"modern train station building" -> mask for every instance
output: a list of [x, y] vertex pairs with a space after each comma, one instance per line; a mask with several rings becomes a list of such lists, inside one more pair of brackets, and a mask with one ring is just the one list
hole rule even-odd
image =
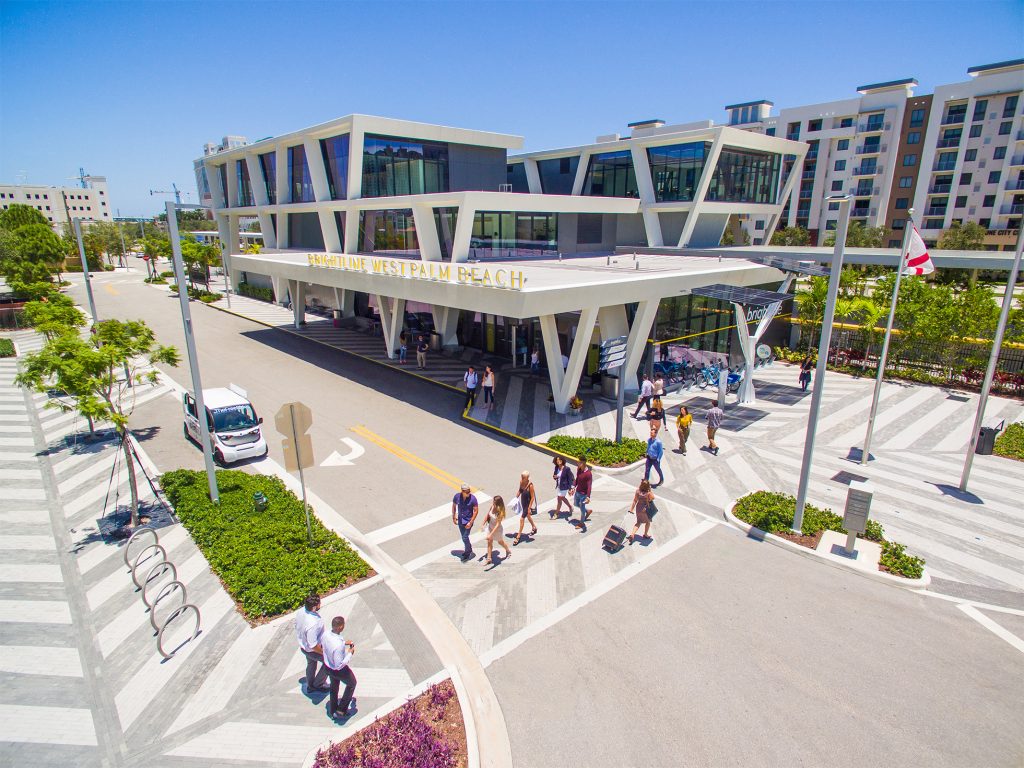
[[[605, 135], [592, 144], [544, 152], [508, 154], [522, 147], [521, 137], [352, 114], [324, 124], [205, 155], [195, 162], [200, 196], [211, 201], [232, 282], [272, 287], [276, 302], [290, 303], [300, 324], [309, 305], [330, 308], [341, 322], [360, 322], [380, 333], [389, 356], [395, 354], [403, 327], [415, 334], [428, 328], [437, 345], [471, 347], [518, 364], [538, 348], [548, 364], [556, 409], [563, 413], [582, 376], [596, 373], [599, 342], [627, 335], [626, 388], [634, 388], [636, 372], [651, 334], [692, 339], [687, 348], [710, 354], [726, 353], [740, 317], [732, 304], [693, 293], [712, 284], [778, 289], [784, 274], [758, 260], [710, 257], [699, 249], [718, 245], [725, 230], [746, 215], [763, 222], [765, 243], [772, 235], [807, 148], [805, 144], [706, 123], [670, 127], [657, 120], [631, 124], [629, 136]], [[264, 247], [258, 254], [241, 252], [239, 221], [259, 220]]]

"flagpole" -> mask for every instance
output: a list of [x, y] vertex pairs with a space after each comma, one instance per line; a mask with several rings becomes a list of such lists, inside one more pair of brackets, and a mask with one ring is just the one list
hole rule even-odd
[[1019, 272], [1024, 248], [1024, 226], [1018, 230], [1018, 235], [1014, 262], [1008, 276], [1006, 289], [988, 365], [981, 389], [978, 408], [966, 456], [959, 489], [966, 492], [971, 469], [987, 402], [999, 356], [1003, 337], [1013, 299], [1014, 289]]
[[909, 209], [899, 261], [897, 267], [896, 276], [883, 344], [879, 359], [871, 406], [868, 419], [865, 439], [860, 461], [861, 465], [866, 465], [870, 457], [870, 445], [877, 411], [887, 358], [888, 351], [902, 276], [907, 259], [910, 241], [913, 230], [913, 215], [914, 209]]

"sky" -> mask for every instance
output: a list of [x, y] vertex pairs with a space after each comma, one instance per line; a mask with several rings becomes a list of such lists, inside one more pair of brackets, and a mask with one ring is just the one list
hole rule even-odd
[[640, 0], [548, 2], [323, 2], [256, 0], [245, 2], [15, 2], [0, 0], [0, 183], [72, 184], [80, 169], [107, 177], [112, 205], [123, 216], [154, 215], [168, 197], [148, 193], [177, 185], [197, 202], [192, 162], [206, 143], [230, 134], [256, 139], [282, 134], [356, 112], [521, 135], [525, 151], [585, 144], [606, 133], [626, 133], [628, 123], [653, 117], [676, 123], [708, 119], [725, 123], [724, 105], [760, 99], [773, 100], [775, 108], [853, 98], [859, 85], [911, 77], [919, 80], [918, 94], [931, 93], [936, 85], [967, 80], [967, 67], [1024, 57], [1024, 0], [843, 2], [644, 2]]

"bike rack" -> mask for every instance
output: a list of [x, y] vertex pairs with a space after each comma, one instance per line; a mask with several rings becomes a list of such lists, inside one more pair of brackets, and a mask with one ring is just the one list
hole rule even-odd
[[[195, 639], [201, 632], [201, 615], [198, 606], [187, 602], [187, 590], [185, 584], [178, 579], [178, 571], [176, 565], [168, 559], [166, 549], [159, 542], [159, 535], [156, 529], [149, 527], [142, 527], [134, 531], [126, 543], [123, 554], [124, 563], [129, 568], [132, 581], [141, 593], [141, 597], [149, 612], [149, 620], [157, 635], [157, 649], [165, 660], [174, 656], [181, 647]], [[169, 653], [164, 648], [164, 634], [170, 624], [190, 611], [194, 612], [195, 626], [190, 636]], [[156, 610], [161, 601], [176, 593], [180, 595], [180, 602], [158, 626]], [[141, 541], [144, 534], [152, 536], [152, 541], [146, 545], [132, 558], [130, 554], [131, 545], [137, 540]], [[151, 603], [149, 597], [151, 588], [156, 584], [161, 585]], [[140, 581], [139, 570], [148, 563], [149, 565], [144, 578]], [[163, 582], [159, 579], [169, 571], [172, 580]], [[158, 554], [161, 560], [153, 562]]]

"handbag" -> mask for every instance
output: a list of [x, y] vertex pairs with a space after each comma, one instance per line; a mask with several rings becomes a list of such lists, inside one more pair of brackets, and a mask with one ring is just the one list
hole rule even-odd
[[654, 517], [659, 511], [654, 501], [655, 500], [650, 500], [647, 506], [647, 515], [649, 519], [653, 520]]

